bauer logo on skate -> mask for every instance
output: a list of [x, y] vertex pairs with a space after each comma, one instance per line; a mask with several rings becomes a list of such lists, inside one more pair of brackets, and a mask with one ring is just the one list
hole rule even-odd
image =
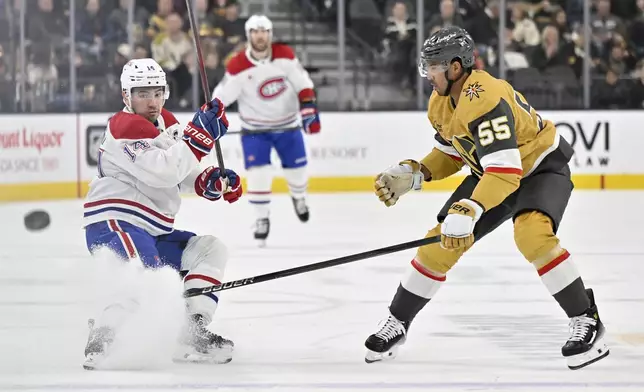
[[287, 89], [287, 85], [283, 77], [273, 78], [266, 81], [261, 84], [259, 88], [259, 95], [266, 99], [270, 99], [276, 97], [282, 93]]

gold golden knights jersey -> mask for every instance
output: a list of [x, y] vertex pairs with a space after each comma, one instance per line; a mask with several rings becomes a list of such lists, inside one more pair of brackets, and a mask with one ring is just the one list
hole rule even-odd
[[481, 70], [474, 70], [465, 82], [456, 106], [451, 96], [439, 96], [435, 91], [429, 99], [428, 117], [436, 132], [437, 147], [420, 162], [432, 173], [432, 180], [439, 180], [458, 172], [465, 163], [480, 180], [471, 198], [479, 202], [488, 210], [499, 204], [519, 187], [521, 178], [532, 175], [550, 154], [557, 151], [555, 165], [560, 168], [572, 158], [573, 148], [558, 134], [552, 121], [543, 120], [522, 95], [507, 82], [496, 78]]

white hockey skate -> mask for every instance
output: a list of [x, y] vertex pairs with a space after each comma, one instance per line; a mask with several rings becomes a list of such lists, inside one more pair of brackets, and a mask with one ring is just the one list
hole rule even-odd
[[231, 361], [234, 348], [234, 343], [230, 340], [224, 338], [209, 331], [206, 327], [203, 319], [201, 315], [194, 315], [190, 319], [186, 330], [183, 337], [180, 341], [173, 358], [173, 362], [178, 362], [218, 364], [223, 364]]
[[404, 344], [409, 326], [408, 323], [399, 320], [390, 314], [388, 318], [382, 323], [382, 327], [375, 333], [369, 336], [365, 342], [367, 350], [365, 358], [365, 362], [370, 363], [386, 360], [390, 360], [395, 358], [397, 354], [399, 346]]
[[270, 220], [267, 218], [261, 218], [256, 220], [255, 226], [254, 237], [257, 241], [259, 247], [266, 247], [266, 240], [269, 234], [270, 230]]
[[309, 211], [308, 207], [304, 198], [298, 198], [300, 199], [292, 198], [294, 209], [298, 218], [301, 222], [307, 222], [309, 219]]
[[574, 370], [580, 369], [604, 358], [609, 355], [609, 350], [604, 340], [605, 328], [599, 317], [592, 289], [586, 290], [592, 306], [583, 314], [570, 319], [570, 331], [571, 335], [569, 339], [562, 348], [562, 355], [566, 358], [569, 369]]
[[110, 346], [114, 340], [114, 332], [111, 328], [103, 326], [95, 328], [95, 323], [94, 319], [89, 319], [88, 323], [89, 325], [90, 331], [87, 344], [85, 350], [85, 360], [82, 367], [87, 370], [93, 370], [98, 368], [107, 355]]

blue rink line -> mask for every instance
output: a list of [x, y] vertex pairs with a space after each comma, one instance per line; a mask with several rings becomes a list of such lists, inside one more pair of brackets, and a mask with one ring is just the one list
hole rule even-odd
[[326, 389], [333, 390], [345, 389], [350, 390], [394, 389], [411, 390], [431, 390], [442, 389], [465, 390], [471, 389], [514, 390], [520, 389], [541, 390], [565, 390], [586, 388], [605, 389], [644, 389], [644, 382], [621, 382], [614, 382], [472, 382], [443, 383], [439, 382], [413, 383], [315, 383], [236, 383], [232, 384], [224, 383], [217, 384], [213, 383], [195, 383], [157, 384], [153, 385], [145, 384], [120, 384], [116, 385], [86, 384], [66, 384], [0, 385], [0, 390], [18, 390], [22, 391], [37, 390], [137, 390], [207, 390], [230, 389], [261, 390], [277, 389], [322, 390]]

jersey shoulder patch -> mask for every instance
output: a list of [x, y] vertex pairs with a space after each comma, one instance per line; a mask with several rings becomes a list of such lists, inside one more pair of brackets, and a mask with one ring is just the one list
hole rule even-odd
[[178, 124], [178, 121], [172, 112], [169, 111], [164, 108], [162, 108], [161, 112], [161, 116], [164, 122], [165, 129], [166, 129], [174, 125]]
[[247, 57], [245, 51], [241, 51], [233, 56], [228, 63], [226, 67], [226, 71], [233, 76], [251, 68], [255, 66]]
[[115, 140], [124, 139], [130, 140], [145, 139], [153, 139], [159, 136], [160, 132], [151, 122], [139, 115], [125, 112], [117, 112], [109, 121], [109, 129], [112, 136]]
[[459, 119], [467, 123], [494, 109], [502, 99], [508, 100], [506, 96], [510, 96], [506, 91], [504, 82], [495, 78], [483, 71], [477, 71], [475, 70], [465, 82], [463, 86], [456, 110]]
[[271, 47], [272, 49], [272, 54], [273, 60], [280, 59], [285, 59], [292, 60], [296, 57], [294, 52], [292, 48], [286, 44], [278, 43], [273, 43]]

